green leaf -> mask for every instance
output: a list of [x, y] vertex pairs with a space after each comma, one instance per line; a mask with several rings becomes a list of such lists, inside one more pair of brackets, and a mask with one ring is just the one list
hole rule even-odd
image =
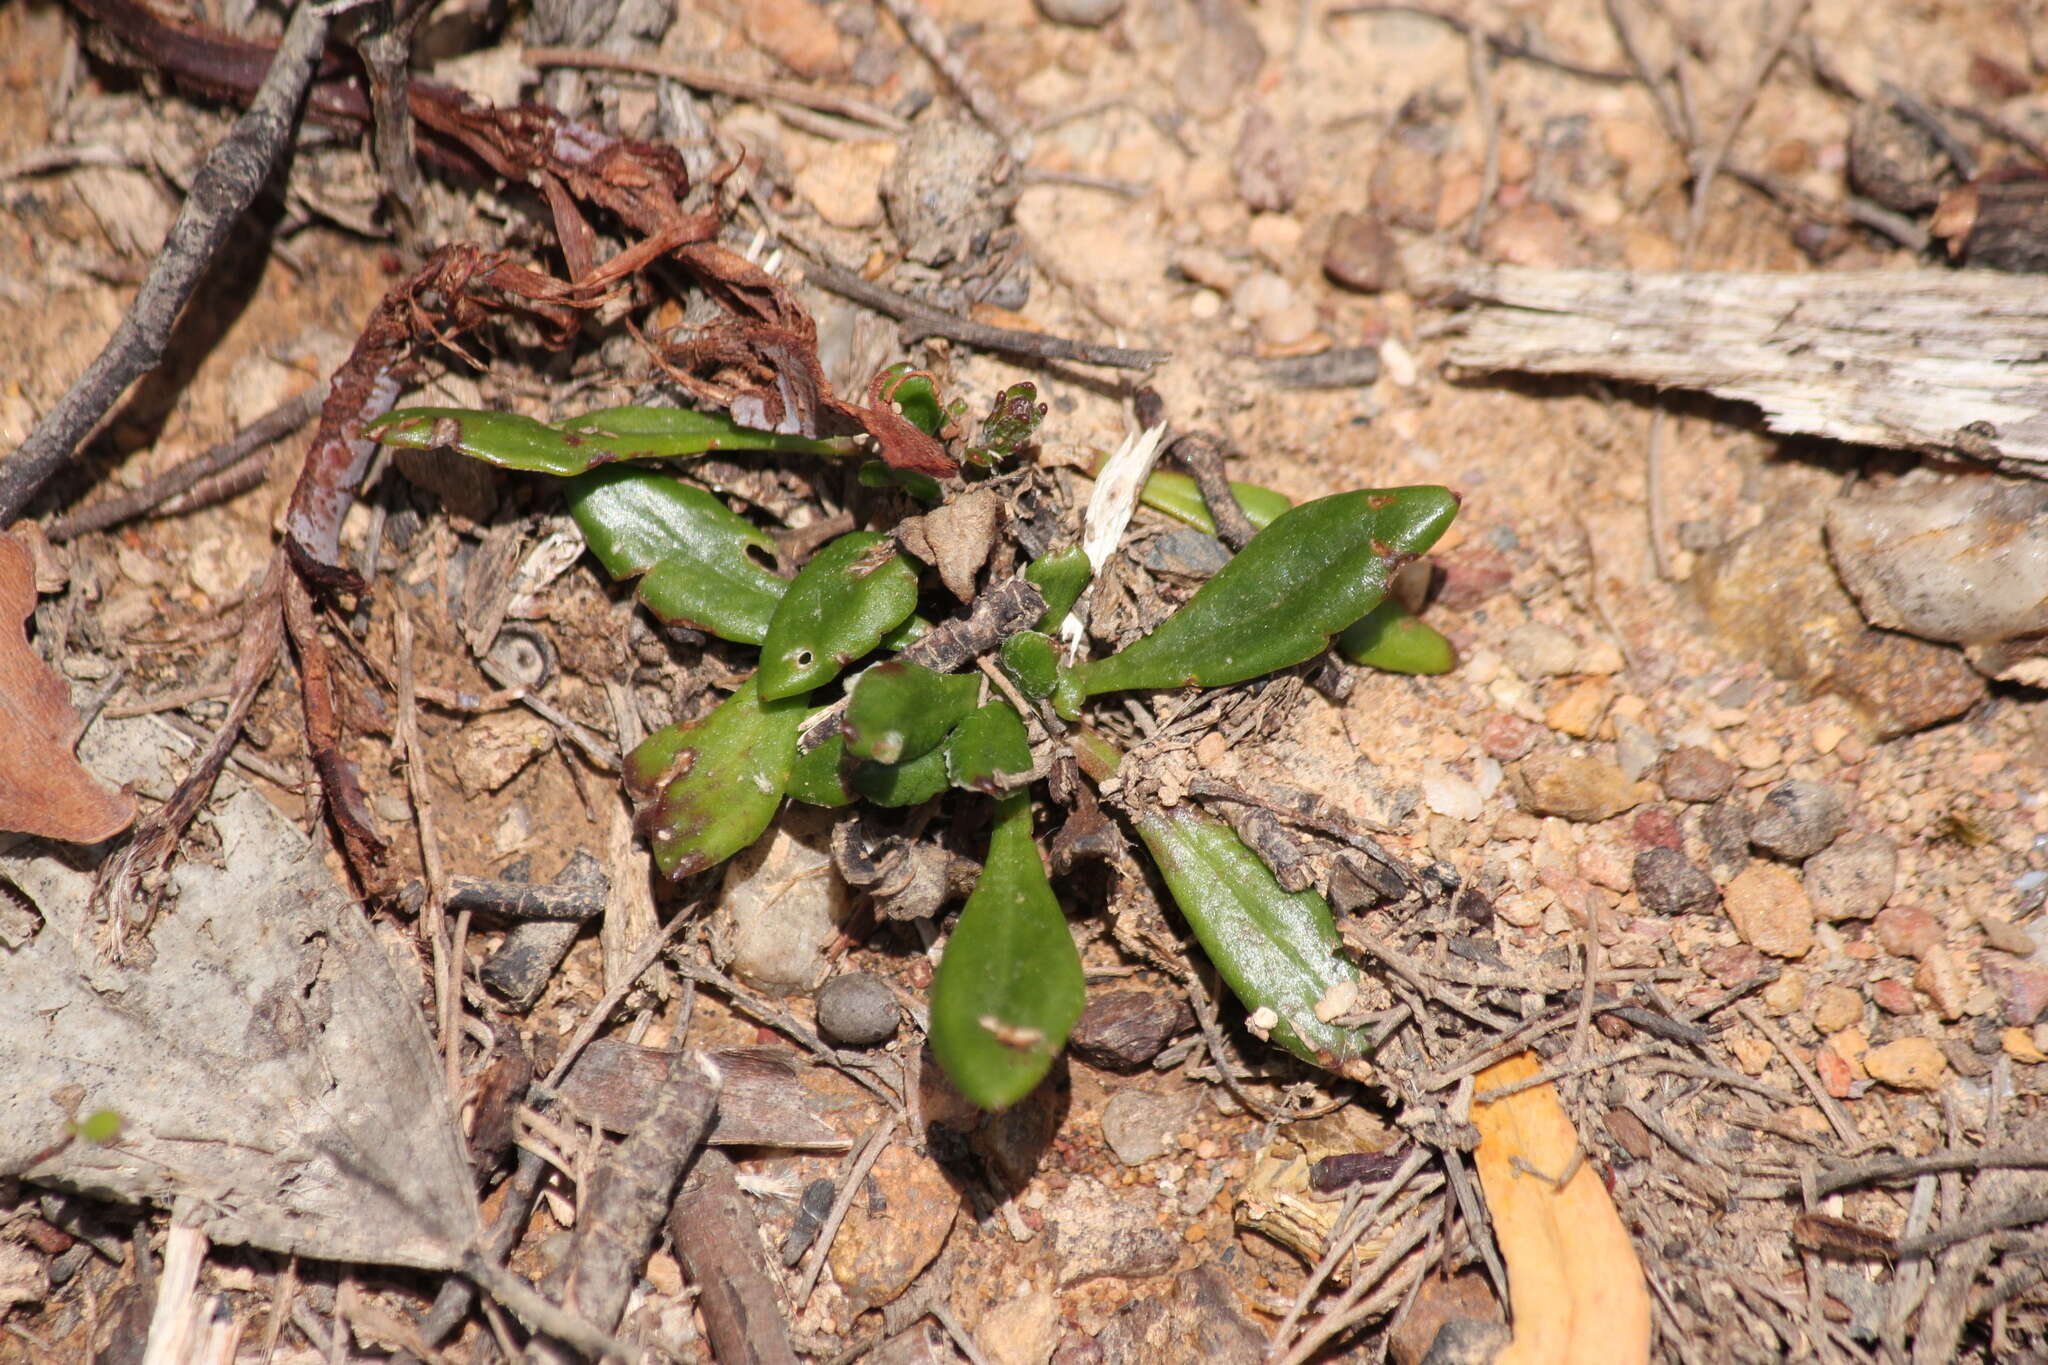
[[979, 708], [958, 724], [945, 743], [949, 775], [952, 784], [995, 797], [1013, 790], [1030, 773], [1032, 762], [1028, 736], [1021, 718], [1009, 703], [997, 700]]
[[845, 739], [844, 734], [836, 734], [808, 752], [799, 754], [791, 771], [787, 789], [790, 797], [813, 805], [834, 808], [852, 804], [859, 796], [847, 783]]
[[[840, 438], [813, 439], [754, 430], [717, 415], [661, 409], [614, 409], [573, 420], [582, 425], [603, 417], [603, 424], [555, 427], [518, 414], [443, 407], [411, 407], [391, 412], [367, 430], [383, 445], [420, 450], [448, 449], [500, 467], [559, 476], [575, 475], [610, 462], [703, 454], [711, 451], [764, 450], [800, 451], [833, 455], [854, 453], [851, 442]], [[643, 415], [621, 420], [626, 413]]]
[[1253, 679], [1306, 660], [1379, 603], [1395, 569], [1431, 546], [1456, 515], [1457, 495], [1437, 486], [1362, 491], [1327, 496], [1293, 509], [1275, 520], [1156, 630], [1112, 656], [1077, 666], [1054, 702], [1072, 707], [1079, 697], [1134, 688], [1216, 687]]
[[1337, 649], [1346, 658], [1355, 663], [1404, 674], [1437, 675], [1450, 672], [1456, 665], [1456, 649], [1446, 637], [1414, 615], [1395, 597], [1387, 597], [1378, 607], [1338, 635]]
[[1047, 605], [1035, 626], [1039, 632], [1055, 632], [1092, 579], [1092, 568], [1083, 549], [1076, 545], [1038, 557], [1025, 570], [1026, 579], [1039, 587]]
[[774, 613], [762, 644], [763, 654], [758, 676], [763, 698], [777, 699], [808, 691], [836, 676], [847, 664], [875, 649], [883, 638], [913, 614], [917, 596], [916, 571], [882, 534], [854, 531], [822, 547], [794, 579]]
[[937, 479], [920, 471], [893, 467], [882, 461], [877, 460], [864, 462], [857, 470], [857, 480], [865, 488], [899, 487], [920, 501], [935, 505], [943, 500], [944, 491]]
[[942, 745], [906, 762], [892, 764], [858, 760], [853, 766], [847, 782], [857, 793], [876, 804], [892, 808], [919, 805], [936, 797], [948, 789], [950, 782], [945, 749]]
[[[1158, 471], [1150, 475], [1140, 491], [1140, 502], [1153, 509], [1213, 535], [1217, 529], [1196, 481], [1189, 475], [1172, 471]], [[1261, 530], [1291, 508], [1292, 502], [1286, 495], [1258, 485], [1232, 481], [1229, 485], [1253, 527]], [[1097, 475], [1107, 460], [1106, 455], [1096, 465]]]
[[1052, 637], [1038, 631], [1023, 631], [1005, 638], [999, 647], [998, 662], [1003, 671], [1026, 697], [1037, 702], [1052, 695], [1060, 672], [1059, 647]]
[[751, 678], [708, 715], [695, 723], [668, 725], [647, 738], [626, 757], [624, 778], [627, 791], [641, 804], [637, 825], [650, 839], [657, 863], [665, 874], [678, 879], [708, 869], [749, 846], [765, 830], [779, 807], [795, 761], [797, 731], [809, 708], [802, 696], [768, 701], [758, 696], [757, 678]]
[[610, 453], [610, 458], [632, 460], [689, 456], [715, 452], [768, 451], [843, 456], [856, 454], [859, 447], [854, 437], [808, 437], [744, 427], [723, 414], [673, 408], [622, 406], [588, 413], [554, 423], [556, 429]]
[[1262, 860], [1224, 823], [1184, 805], [1141, 811], [1132, 818], [1173, 897], [1214, 965], [1249, 1012], [1268, 1008], [1277, 1019], [1268, 1036], [1306, 1060], [1336, 1071], [1366, 1054], [1369, 1040], [1364, 1030], [1325, 1023], [1316, 1017], [1315, 1007], [1341, 984], [1358, 981], [1358, 970], [1340, 953], [1340, 941], [1328, 904], [1313, 891], [1287, 892]]
[[943, 1070], [962, 1094], [984, 1109], [1002, 1109], [1025, 1097], [1042, 1080], [1085, 1005], [1082, 965], [1032, 836], [1029, 796], [1019, 791], [1001, 799], [984, 871], [954, 928], [933, 983], [930, 1001], [931, 1047]]
[[89, 1114], [75, 1123], [73, 1130], [78, 1137], [86, 1141], [102, 1146], [115, 1142], [124, 1124], [121, 1115], [112, 1109], [100, 1109]]
[[567, 483], [567, 504], [591, 549], [614, 580], [643, 575], [635, 593], [654, 616], [666, 623], [697, 627], [730, 641], [761, 644], [776, 605], [790, 585], [755, 561], [750, 552], [774, 553], [770, 537], [707, 491], [660, 472], [610, 466], [577, 476]]
[[916, 664], [892, 660], [877, 665], [860, 675], [849, 697], [844, 723], [847, 751], [857, 757], [893, 764], [916, 758], [939, 746], [953, 726], [973, 711], [979, 700], [982, 679], [976, 674], [942, 674]]
[[897, 412], [927, 435], [937, 437], [951, 415], [939, 399], [934, 378], [927, 372], [917, 370], [907, 362], [896, 362], [881, 372], [873, 383], [880, 401], [892, 405]]

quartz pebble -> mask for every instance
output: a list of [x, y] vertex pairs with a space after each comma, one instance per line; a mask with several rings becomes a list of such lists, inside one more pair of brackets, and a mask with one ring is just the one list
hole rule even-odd
[[1522, 677], [1530, 681], [1567, 674], [1575, 671], [1580, 652], [1577, 643], [1562, 629], [1540, 622], [1528, 622], [1509, 631], [1502, 647], [1502, 654], [1509, 666]]
[[1813, 943], [1813, 908], [1796, 876], [1781, 867], [1761, 863], [1744, 870], [1724, 889], [1725, 910], [1739, 937], [1765, 954], [1794, 960], [1805, 955]]
[[1840, 790], [1827, 784], [1796, 780], [1779, 784], [1766, 794], [1754, 816], [1750, 835], [1752, 846], [1789, 861], [1802, 861], [1820, 852], [1835, 840], [1845, 828], [1847, 814]]
[[1712, 904], [1718, 895], [1714, 882], [1706, 873], [1673, 849], [1659, 846], [1645, 849], [1636, 856], [1633, 865], [1633, 884], [1644, 909], [1660, 914], [1675, 914]]
[[1101, 1120], [1104, 1138], [1117, 1159], [1127, 1166], [1137, 1166], [1179, 1150], [1179, 1137], [1193, 1119], [1196, 1096], [1192, 1092], [1168, 1096], [1128, 1088], [1115, 1094], [1104, 1108]]
[[1938, 944], [1928, 949], [1914, 975], [1914, 986], [1930, 998], [1942, 1020], [1952, 1021], [1961, 1017], [1966, 1006], [1969, 987], [1960, 965], [1946, 947]]
[[1805, 887], [1820, 917], [1831, 922], [1875, 916], [1888, 903], [1897, 883], [1897, 849], [1891, 840], [1882, 833], [1869, 832], [1845, 836], [1807, 860], [1803, 869]]
[[1948, 1068], [1948, 1061], [1939, 1047], [1927, 1038], [1913, 1037], [1901, 1039], [1873, 1049], [1864, 1058], [1865, 1068], [1872, 1078], [1895, 1089], [1925, 1091], [1938, 1089]]

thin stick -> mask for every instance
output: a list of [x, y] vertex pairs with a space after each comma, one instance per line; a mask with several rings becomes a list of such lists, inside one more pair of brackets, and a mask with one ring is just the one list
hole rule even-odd
[[793, 1312], [799, 1315], [804, 1311], [825, 1265], [831, 1244], [862, 1183], [895, 1130], [900, 1117], [892, 1114], [875, 1125], [862, 1146], [853, 1157], [830, 1210], [819, 1231], [811, 1252], [811, 1262], [793, 1299]]
[[1935, 1151], [1919, 1157], [1885, 1156], [1834, 1168], [1815, 1176], [1814, 1187], [1817, 1195], [1824, 1195], [1864, 1183], [1913, 1177], [1924, 1174], [1956, 1171], [1969, 1172], [1991, 1169], [2048, 1169], [2048, 1148], [2018, 1148], [1951, 1149]]
[[955, 50], [940, 27], [917, 0], [878, 0], [878, 5], [896, 19], [907, 37], [956, 90], [978, 121], [1003, 140], [1020, 163], [1029, 151], [1030, 131], [964, 57]]
[[1864, 1145], [1853, 1121], [1837, 1099], [1828, 1093], [1812, 1069], [1800, 1061], [1781, 1032], [1749, 1001], [1743, 1001], [1736, 1008], [1743, 1018], [1765, 1035], [1802, 1081], [1852, 1154]]
[[635, 1360], [637, 1354], [608, 1333], [599, 1330], [579, 1315], [558, 1307], [518, 1275], [472, 1251], [465, 1253], [461, 1269], [465, 1276], [530, 1327], [584, 1351], [593, 1360], [608, 1358]]
[[[1287, 1314], [1273, 1334], [1272, 1341], [1277, 1345], [1285, 1342], [1319, 1289], [1339, 1262], [1363, 1236], [1385, 1208], [1433, 1157], [1431, 1150], [1418, 1144], [1365, 1209], [1346, 1220], [1341, 1218], [1325, 1252], [1296, 1296]], [[1366, 1186], [1355, 1187], [1349, 1202], [1355, 1205], [1362, 1196]]]
[[881, 107], [855, 97], [794, 82], [737, 77], [705, 67], [654, 57], [616, 54], [585, 48], [530, 46], [523, 50], [524, 61], [533, 66], [618, 70], [671, 79], [689, 88], [759, 102], [780, 101], [854, 120], [899, 135], [910, 129], [907, 121]]
[[1033, 358], [1063, 360], [1128, 369], [1149, 369], [1167, 359], [1170, 352], [1126, 348], [1080, 341], [1049, 334], [991, 326], [945, 312], [865, 280], [857, 274], [818, 260], [804, 266], [805, 277], [821, 288], [905, 323], [912, 333], [945, 337], [977, 348]]
[[1498, 116], [1490, 84], [1489, 43], [1485, 35], [1475, 30], [1468, 30], [1468, 75], [1474, 94], [1475, 111], [1479, 121], [1483, 146], [1482, 176], [1479, 196], [1466, 231], [1466, 248], [1476, 254], [1480, 249], [1488, 215], [1500, 184], [1500, 133]]
[[685, 906], [676, 911], [668, 924], [657, 934], [650, 936], [621, 977], [580, 1023], [540, 1088], [548, 1092], [556, 1089], [571, 1066], [612, 1012], [691, 919], [693, 907]]
[[156, 368], [163, 358], [173, 326], [236, 223], [273, 172], [291, 138], [301, 101], [325, 45], [330, 15], [355, 4], [299, 0], [268, 71], [249, 108], [203, 163], [152, 267], [108, 344], [0, 469], [0, 529], [10, 525], [135, 379]]
[[1631, 72], [1594, 67], [1544, 53], [1514, 39], [1481, 30], [1468, 19], [1418, 4], [1406, 3], [1362, 3], [1343, 6], [1328, 12], [1327, 19], [1388, 14], [1404, 14], [1433, 20], [1465, 36], [1480, 38], [1495, 52], [1504, 57], [1528, 61], [1588, 80], [1612, 84], [1623, 84], [1632, 79]]
[[1297, 1343], [1282, 1357], [1269, 1352], [1267, 1359], [1272, 1365], [1302, 1365], [1328, 1341], [1384, 1309], [1381, 1295], [1363, 1304], [1356, 1303], [1368, 1287], [1376, 1282], [1429, 1236], [1429, 1220], [1424, 1219], [1387, 1247], [1366, 1270], [1361, 1272], [1346, 1295], [1345, 1301], [1311, 1326]]
[[421, 930], [431, 944], [437, 1009], [436, 1018], [444, 1048], [448, 1087], [451, 1096], [460, 1094], [460, 1033], [456, 1025], [459, 985], [450, 979], [451, 965], [444, 910], [447, 899], [447, 887], [428, 784], [427, 761], [419, 738], [416, 695], [414, 689], [414, 630], [408, 614], [402, 608], [394, 615], [400, 712], [398, 730], [405, 754], [407, 787], [414, 811], [414, 823], [428, 888], [427, 902], [421, 917]]
[[62, 541], [111, 526], [144, 513], [253, 456], [261, 448], [291, 433], [318, 413], [326, 390], [317, 384], [271, 410], [239, 432], [134, 489], [51, 521], [44, 532], [51, 541]]

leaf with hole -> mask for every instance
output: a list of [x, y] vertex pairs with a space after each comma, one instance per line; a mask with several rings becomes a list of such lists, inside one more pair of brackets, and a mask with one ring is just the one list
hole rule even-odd
[[1107, 658], [1076, 666], [1055, 701], [1071, 719], [1083, 697], [1135, 688], [1217, 687], [1257, 678], [1313, 657], [1337, 634], [1379, 605], [1394, 571], [1434, 543], [1457, 513], [1458, 497], [1444, 488], [1426, 486], [1331, 495], [1297, 507], [1276, 519], [1152, 633]]
[[594, 555], [615, 580], [640, 576], [635, 595], [663, 623], [695, 627], [728, 640], [760, 645], [778, 601], [791, 585], [755, 561], [754, 554], [772, 555], [775, 547], [770, 537], [707, 491], [657, 471], [608, 466], [576, 477], [567, 483], [567, 504]]
[[917, 600], [917, 572], [885, 536], [870, 532], [852, 532], [822, 547], [796, 576], [775, 611], [762, 644], [762, 660], [758, 677], [763, 698], [776, 699], [805, 692], [832, 679], [850, 662], [874, 650], [889, 633], [910, 618]]
[[886, 661], [862, 673], [853, 686], [845, 713], [845, 749], [856, 757], [892, 764], [914, 759], [938, 747], [955, 724], [972, 712], [978, 703], [982, 682], [978, 675], [941, 674], [913, 663]]
[[1029, 796], [1020, 792], [1001, 798], [984, 871], [952, 931], [932, 986], [930, 1008], [932, 1052], [960, 1092], [984, 1109], [1002, 1109], [1025, 1097], [1044, 1077], [1084, 1007], [1082, 964], [1033, 838]]
[[664, 873], [676, 879], [703, 871], [749, 846], [766, 829], [780, 805], [795, 761], [798, 728], [810, 709], [806, 698], [764, 699], [758, 695], [757, 680], [751, 678], [698, 722], [671, 724], [649, 736], [625, 758], [626, 789], [640, 805], [637, 823], [652, 845], [656, 861]]

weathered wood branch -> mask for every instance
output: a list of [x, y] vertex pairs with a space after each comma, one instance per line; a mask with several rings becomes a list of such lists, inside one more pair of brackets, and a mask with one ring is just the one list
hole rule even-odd
[[1588, 374], [1673, 388], [1690, 388], [1758, 405], [1772, 430], [1896, 448], [1945, 451], [2034, 477], [2048, 477], [2048, 278], [1977, 271], [1919, 270], [1822, 274], [1638, 273], [1487, 266], [1430, 272], [1427, 287], [1462, 304], [1450, 352], [1452, 363], [1482, 370]]

